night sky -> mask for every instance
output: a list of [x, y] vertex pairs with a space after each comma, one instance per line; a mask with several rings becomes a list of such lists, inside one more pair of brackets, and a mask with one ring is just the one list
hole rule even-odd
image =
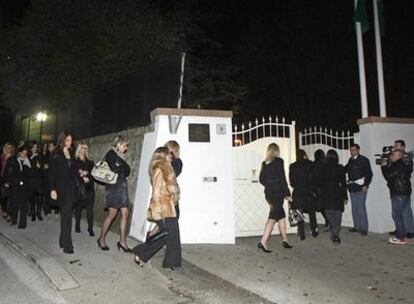
[[[183, 2], [190, 3], [194, 13], [199, 13], [205, 17], [196, 21], [206, 33], [209, 38], [220, 44], [219, 63], [233, 63], [241, 67], [242, 71], [235, 80], [238, 84], [247, 87], [248, 94], [240, 101], [241, 105], [236, 112], [236, 120], [240, 121], [271, 114], [283, 116], [296, 120], [300, 128], [308, 126], [319, 125], [336, 128], [347, 128], [356, 129], [355, 120], [360, 117], [359, 84], [355, 36], [353, 30], [353, 1], [345, 0], [311, 0], [245, 1], [230, 0], [226, 1], [213, 0], [205, 1], [188, 0]], [[414, 0], [384, 0], [386, 25], [383, 46], [385, 81], [388, 116], [414, 117], [413, 97], [414, 93], [414, 78], [411, 74], [414, 70]], [[370, 30], [364, 37], [368, 87], [369, 115], [379, 115], [372, 8], [372, 1], [367, 1], [370, 18]], [[28, 0], [9, 0], [8, 22], [16, 23], [21, 17]], [[178, 1], [165, 1], [165, 4], [158, 4], [162, 10], [177, 6]]]

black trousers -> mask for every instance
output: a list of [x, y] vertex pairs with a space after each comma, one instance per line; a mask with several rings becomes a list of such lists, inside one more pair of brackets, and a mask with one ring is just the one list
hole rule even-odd
[[37, 193], [39, 192], [34, 192], [31, 197], [30, 200], [30, 213], [33, 220], [36, 216], [36, 215], [40, 217], [41, 216], [41, 212], [43, 205], [44, 198], [43, 194]]
[[18, 228], [23, 228], [23, 229], [27, 227], [27, 219], [28, 201], [28, 197], [27, 192], [24, 186], [16, 186], [11, 192], [10, 205], [10, 209], [12, 221], [12, 224], [17, 224], [18, 220]]
[[165, 236], [148, 243], [143, 243], [138, 245], [132, 249], [132, 252], [140, 258], [145, 263], [151, 259], [154, 255], [166, 245], [166, 250], [163, 262], [163, 268], [181, 267], [182, 263], [181, 258], [181, 247], [179, 227], [177, 218], [167, 218], [162, 221], [156, 223], [159, 226], [160, 230], [166, 229], [169, 234]]
[[72, 227], [73, 202], [69, 201], [64, 201], [60, 200], [58, 204], [61, 204], [60, 212], [61, 210], [60, 217], [60, 225], [61, 227], [59, 241], [60, 248], [63, 248], [64, 251], [69, 251], [73, 250], [72, 235], [71, 237]]
[[[310, 227], [312, 232], [316, 232], [317, 228], [317, 221], [316, 214], [315, 210], [309, 209], [311, 210], [306, 210], [306, 214], [307, 212], [309, 215]], [[305, 223], [303, 220], [302, 222], [298, 224], [298, 228], [299, 234], [302, 239], [305, 238], [305, 228], [304, 230]]]
[[9, 199], [8, 197], [4, 197], [0, 199], [1, 209], [3, 213], [8, 213], [9, 211]]
[[94, 208], [95, 194], [93, 191], [90, 191], [86, 192], [87, 197], [86, 200], [77, 202], [75, 206], [75, 212], [76, 226], [80, 231], [80, 226], [82, 211], [82, 209], [86, 209], [86, 215], [88, 226], [88, 230], [92, 230], [93, 229], [94, 217]]

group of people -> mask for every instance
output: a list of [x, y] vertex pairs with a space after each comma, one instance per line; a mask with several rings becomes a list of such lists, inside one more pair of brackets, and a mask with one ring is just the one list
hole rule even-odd
[[[32, 141], [29, 146], [20, 141], [16, 152], [13, 144], [5, 144], [0, 158], [1, 170], [1, 203], [4, 219], [24, 230], [27, 225], [27, 217], [41, 221], [54, 209], [56, 214], [60, 211], [60, 229], [59, 244], [64, 253], [70, 254], [74, 252], [72, 237], [72, 218], [75, 214], [75, 232], [81, 232], [81, 211], [85, 208], [89, 235], [93, 238], [95, 183], [92, 173], [94, 162], [89, 158], [87, 143], [74, 144], [72, 135], [64, 130], [58, 135], [56, 143], [45, 143], [41, 152], [38, 143]], [[268, 241], [276, 223], [281, 235], [283, 248], [290, 249], [286, 228], [286, 216], [283, 206], [284, 200], [288, 201], [292, 209], [309, 215], [311, 234], [314, 238], [319, 236], [316, 212], [321, 213], [330, 232], [330, 238], [335, 245], [341, 244], [340, 236], [342, 213], [350, 195], [354, 225], [349, 232], [358, 232], [363, 236], [368, 235], [368, 223], [366, 207], [366, 196], [373, 176], [369, 160], [361, 154], [359, 145], [353, 144], [350, 148], [351, 157], [345, 167], [340, 165], [337, 152], [332, 149], [328, 151], [316, 150], [312, 162], [304, 150], [298, 150], [296, 161], [290, 165], [288, 180], [286, 175], [278, 144], [273, 143], [268, 146], [265, 159], [262, 165], [259, 180], [264, 187], [265, 196], [270, 208], [269, 216], [258, 249], [268, 253]], [[130, 204], [127, 179], [131, 171], [126, 159], [129, 143], [125, 136], [119, 135], [114, 140], [111, 148], [103, 158], [112, 172], [117, 174], [116, 184], [105, 184], [104, 209], [108, 211], [97, 240], [98, 247], [104, 251], [111, 250], [106, 241], [107, 233], [116, 217], [120, 213], [120, 239], [117, 244], [118, 250], [133, 254], [135, 263], [141, 266], [166, 245], [163, 267], [175, 270], [181, 268], [181, 245], [178, 219], [180, 214], [179, 204], [180, 190], [177, 179], [182, 170], [183, 164], [180, 158], [180, 148], [178, 142], [170, 141], [154, 151], [149, 169], [152, 192], [147, 218], [154, 225], [145, 242], [131, 249], [127, 243], [127, 227]], [[382, 160], [381, 167], [391, 193], [392, 213], [396, 228], [389, 242], [396, 244], [406, 244], [406, 238], [414, 237], [414, 224], [410, 200], [413, 164], [406, 154], [404, 141], [397, 140], [389, 157]], [[304, 220], [298, 222], [298, 232], [302, 241], [306, 239]], [[291, 195], [288, 182], [293, 190]]]
[[[331, 241], [336, 245], [341, 243], [340, 233], [342, 220], [342, 214], [348, 201], [348, 191], [351, 202], [352, 214], [354, 226], [347, 231], [354, 233], [358, 232], [362, 236], [368, 236], [368, 219], [366, 205], [367, 192], [373, 176], [368, 158], [360, 154], [360, 147], [357, 143], [350, 146], [351, 157], [345, 166], [340, 165], [337, 152], [332, 149], [327, 151], [326, 156], [323, 150], [317, 150], [314, 154], [314, 161], [309, 160], [308, 156], [304, 150], [298, 150], [296, 161], [290, 165], [288, 179], [286, 177], [283, 160], [280, 156], [279, 146], [273, 142], [267, 148], [265, 160], [262, 164], [259, 181], [264, 187], [265, 198], [269, 205], [270, 210], [262, 238], [258, 244], [258, 249], [268, 253], [272, 251], [268, 247], [268, 240], [277, 222], [282, 239], [282, 246], [287, 249], [292, 248], [287, 239], [286, 226], [286, 216], [283, 206], [285, 200], [289, 202], [289, 208], [296, 211], [301, 215], [305, 213], [309, 215], [311, 234], [314, 238], [319, 236], [316, 213], [319, 212], [324, 216], [325, 226], [329, 227]], [[390, 191], [393, 218], [396, 230], [392, 232], [389, 242], [395, 244], [407, 244], [407, 238], [414, 238], [414, 228], [413, 215], [411, 207], [411, 174], [413, 170], [413, 163], [405, 150], [405, 142], [401, 140], [395, 140], [393, 149], [388, 157], [382, 160], [381, 165], [382, 172]], [[306, 240], [304, 221], [298, 221], [298, 233], [301, 240]], [[293, 191], [291, 195], [288, 185], [288, 180]]]
[[[81, 211], [84, 207], [87, 211], [87, 218], [89, 235], [94, 237], [93, 226], [93, 209], [95, 192], [94, 187], [94, 180], [89, 176], [94, 164], [89, 158], [87, 145], [82, 143], [77, 145], [76, 150], [72, 150], [72, 136], [66, 132], [61, 132], [58, 137], [56, 143], [43, 143], [43, 149], [39, 150], [39, 145], [35, 140], [26, 145], [22, 140], [16, 147], [10, 143], [6, 143], [3, 148], [3, 152], [0, 158], [1, 166], [1, 201], [3, 218], [20, 229], [26, 229], [28, 216], [33, 221], [43, 221], [43, 216], [50, 217], [53, 210], [57, 219], [60, 213], [61, 227], [61, 233], [59, 241], [61, 248], [67, 253], [74, 252], [71, 240], [71, 225], [73, 212], [76, 220], [75, 231], [80, 232]], [[82, 187], [82, 198], [77, 195]]]
[[[69, 254], [75, 253], [72, 238], [72, 217], [75, 216], [75, 232], [80, 234], [82, 210], [85, 209], [89, 236], [94, 237], [94, 219], [95, 183], [92, 173], [94, 162], [89, 158], [88, 145], [84, 143], [75, 144], [72, 135], [64, 130], [58, 135], [56, 143], [44, 143], [41, 152], [38, 143], [33, 141], [28, 145], [21, 141], [16, 147], [9, 143], [5, 144], [0, 160], [1, 168], [1, 205], [4, 219], [21, 229], [26, 229], [28, 216], [33, 221], [42, 221], [44, 215], [50, 218], [51, 211], [55, 210], [56, 218], [60, 216], [60, 227], [59, 244], [64, 253]], [[104, 251], [111, 250], [106, 241], [107, 233], [116, 217], [120, 213], [120, 239], [117, 244], [118, 250], [129, 253], [134, 253], [134, 261], [141, 266], [146, 262], [166, 244], [167, 248], [164, 261], [164, 267], [176, 270], [181, 268], [181, 248], [178, 218], [180, 213], [178, 203], [180, 195], [177, 177], [181, 172], [183, 164], [179, 157], [180, 148], [177, 142], [171, 140], [154, 151], [149, 170], [152, 187], [152, 195], [147, 219], [154, 223], [153, 228], [148, 234], [147, 241], [131, 249], [127, 243], [127, 227], [130, 205], [127, 180], [131, 170], [126, 160], [129, 142], [125, 136], [119, 135], [114, 139], [112, 146], [103, 158], [111, 171], [117, 175], [116, 184], [105, 184], [103, 208], [108, 211], [104, 220], [97, 242], [99, 248]]]

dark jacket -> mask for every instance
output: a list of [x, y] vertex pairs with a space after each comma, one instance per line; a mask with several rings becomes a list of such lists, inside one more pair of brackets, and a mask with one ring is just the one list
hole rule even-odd
[[284, 197], [290, 196], [290, 191], [287, 184], [286, 177], [284, 169], [284, 164], [283, 159], [277, 158], [268, 164], [264, 162], [262, 164], [261, 170], [259, 178], [260, 183], [266, 188], [264, 189], [266, 200], [271, 202], [279, 200]]
[[31, 183], [32, 189], [35, 193], [42, 194], [44, 189], [43, 188], [43, 178], [42, 173], [43, 161], [43, 157], [40, 155], [35, 155], [37, 156], [30, 157], [31, 169]]
[[389, 166], [382, 166], [381, 168], [383, 175], [387, 182], [388, 187], [391, 195], [411, 195], [412, 190], [411, 187], [411, 180], [410, 182], [411, 177], [412, 167], [406, 165], [402, 159], [390, 164]]
[[293, 200], [292, 207], [295, 209], [301, 209], [304, 211], [311, 209], [315, 209], [313, 207], [312, 193], [313, 191], [312, 174], [312, 167], [313, 163], [309, 160], [302, 160], [294, 162], [290, 166], [289, 175], [290, 185], [292, 186], [293, 190], [292, 196]]
[[20, 165], [17, 156], [11, 156], [7, 161], [6, 167], [4, 173], [4, 182], [10, 185], [11, 198], [15, 197], [16, 198], [22, 198], [27, 199], [29, 196], [31, 191], [30, 182], [30, 177], [31, 171], [30, 167], [24, 164]]
[[181, 173], [182, 171], [183, 164], [180, 158], [175, 158], [174, 155], [171, 164], [173, 168], [173, 170], [177, 178]]
[[76, 194], [76, 190], [75, 185], [78, 174], [76, 170], [75, 161], [74, 157], [72, 155], [70, 160], [66, 159], [66, 158], [62, 151], [55, 150], [51, 155], [49, 161], [49, 186], [51, 191], [54, 190], [57, 192], [58, 200], [58, 204], [60, 205], [68, 203], [74, 203], [77, 201]]
[[86, 171], [88, 172], [88, 176], [89, 182], [87, 183], [86, 184], [82, 178], [79, 180], [86, 185], [85, 186], [86, 191], [90, 192], [94, 192], [94, 181], [91, 175], [92, 170], [94, 166], [94, 162], [92, 160], [86, 159], [83, 161], [80, 159], [76, 159], [75, 164], [77, 173], [79, 170]]
[[328, 210], [337, 210], [344, 211], [344, 202], [347, 198], [347, 192], [345, 170], [343, 166], [338, 164], [328, 162], [324, 168], [322, 194], [322, 201], [323, 209]]
[[[358, 155], [355, 160], [352, 156], [349, 160], [348, 163], [345, 167], [346, 172], [348, 175], [348, 188], [350, 192], [357, 192], [361, 191], [363, 186], [368, 187], [372, 180], [373, 175], [370, 164], [369, 159], [362, 155]], [[351, 182], [358, 180], [364, 177], [365, 179], [363, 185], [359, 185]]]
[[323, 177], [324, 179], [324, 172], [326, 164], [326, 162], [322, 161], [316, 161], [313, 163], [312, 170], [312, 190], [313, 198], [315, 206], [315, 211], [319, 211], [323, 210], [322, 193], [323, 186], [324, 182]]
[[118, 156], [116, 152], [112, 149], [107, 152], [105, 159], [107, 162], [110, 168], [113, 172], [118, 174], [118, 180], [123, 180], [130, 175], [130, 167], [125, 160]]

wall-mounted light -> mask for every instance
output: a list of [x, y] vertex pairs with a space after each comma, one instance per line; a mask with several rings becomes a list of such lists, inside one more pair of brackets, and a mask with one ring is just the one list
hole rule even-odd
[[36, 116], [37, 121], [42, 122], [46, 121], [47, 119], [47, 114], [42, 112], [39, 112]]

